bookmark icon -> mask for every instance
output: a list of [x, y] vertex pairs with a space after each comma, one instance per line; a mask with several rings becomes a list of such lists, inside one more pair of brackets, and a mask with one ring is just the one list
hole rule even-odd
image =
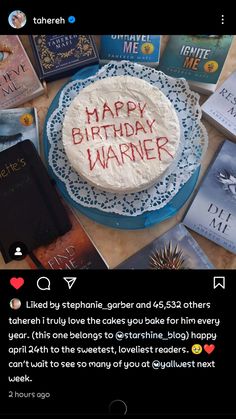
[[77, 279], [77, 277], [63, 277], [63, 278], [67, 283], [69, 291], [70, 290], [74, 284]]
[[225, 277], [221, 276], [217, 276], [213, 277], [213, 289], [217, 289], [215, 288], [219, 287], [223, 289], [225, 289], [226, 284], [225, 283]]

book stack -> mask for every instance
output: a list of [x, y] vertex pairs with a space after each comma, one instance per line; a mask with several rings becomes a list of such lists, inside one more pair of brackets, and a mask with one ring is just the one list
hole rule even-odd
[[108, 269], [99, 253], [72, 212], [59, 197], [55, 188], [40, 157], [40, 150], [37, 109], [33, 107], [17, 107], [42, 94], [44, 90], [41, 81], [51, 81], [74, 74], [83, 66], [98, 63], [98, 54], [92, 37], [87, 35], [32, 35], [30, 39], [35, 61], [36, 71], [35, 71], [19, 37], [13, 35], [9, 36], [1, 35], [0, 40], [0, 198], [1, 202], [0, 211], [0, 250], [6, 264], [12, 260], [11, 246], [15, 243], [22, 243], [29, 256], [28, 261], [31, 268], [58, 269]]

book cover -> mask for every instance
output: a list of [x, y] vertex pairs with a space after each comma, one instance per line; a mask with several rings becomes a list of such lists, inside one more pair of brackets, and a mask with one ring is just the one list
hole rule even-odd
[[215, 93], [208, 98], [206, 102], [202, 105], [202, 109], [204, 117], [210, 121], [214, 125], [225, 134], [232, 139], [236, 140], [236, 70], [216, 91]]
[[231, 35], [172, 35], [161, 58], [158, 69], [170, 76], [179, 78], [182, 77], [188, 80], [191, 88], [202, 93], [209, 94], [216, 90], [215, 89], [232, 42], [233, 36]]
[[24, 244], [29, 253], [34, 249], [44, 244], [50, 243], [57, 237], [66, 233], [71, 228], [71, 224], [64, 208], [58, 196], [44, 165], [41, 160], [36, 149], [30, 140], [25, 140], [5, 150], [0, 153], [0, 248], [5, 262], [10, 262], [11, 258], [10, 248], [13, 243], [20, 242]]
[[24, 103], [43, 93], [44, 91], [43, 87], [34, 69], [18, 36], [12, 35], [0, 35], [0, 109], [14, 108]]
[[99, 59], [97, 50], [94, 42], [92, 36], [88, 35], [74, 35], [33, 35], [30, 37], [35, 58], [39, 79], [47, 81], [58, 79], [72, 74], [79, 70], [79, 68], [90, 64], [97, 63]]
[[39, 143], [38, 120], [36, 108], [16, 108], [14, 109], [0, 110], [0, 152], [16, 144], [21, 141], [28, 139], [32, 141], [38, 152], [39, 152]]
[[69, 207], [63, 202], [72, 226], [71, 230], [64, 235], [58, 238], [50, 244], [46, 246], [42, 246], [34, 250], [33, 255], [33, 260], [28, 257], [27, 261], [29, 264], [32, 269], [39, 267], [46, 269], [67, 269], [71, 270], [76, 269], [107, 269], [107, 266], [96, 248], [88, 236], [75, 215]]
[[107, 62], [111, 60], [127, 60], [131, 61], [138, 62], [149, 65], [158, 65], [159, 61], [160, 53], [160, 49], [161, 35], [101, 35], [100, 54], [100, 59], [102, 63]]
[[236, 254], [236, 158], [236, 144], [226, 140], [220, 149], [213, 163], [210, 167], [184, 219], [183, 223], [188, 227], [230, 251]]
[[133, 255], [125, 261], [116, 267], [116, 269], [155, 269], [159, 270], [166, 269], [212, 269], [214, 267], [198, 244], [187, 230], [182, 224], [178, 224]]

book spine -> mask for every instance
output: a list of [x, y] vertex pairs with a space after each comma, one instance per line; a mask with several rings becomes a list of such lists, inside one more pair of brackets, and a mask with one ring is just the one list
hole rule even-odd
[[94, 241], [91, 237], [82, 223], [76, 211], [73, 207], [70, 207], [70, 210], [75, 218], [80, 225], [83, 230], [88, 237], [98, 254], [101, 258], [105, 265], [106, 265], [107, 269], [111, 269], [110, 268], [108, 264], [104, 258], [100, 251], [96, 245]]
[[92, 35], [89, 35], [89, 38], [94, 50], [95, 56], [96, 56], [93, 61], [93, 63], [95, 63], [99, 61], [99, 55], [97, 47], [94, 39]]
[[28, 64], [31, 70], [34, 75], [35, 79], [38, 81], [39, 87], [39, 91], [41, 87], [42, 92], [44, 89], [35, 70], [31, 62], [27, 53], [26, 52], [24, 47], [19, 38], [20, 37], [17, 37], [23, 51], [24, 51], [25, 57], [28, 62]]
[[41, 147], [39, 139], [39, 122], [38, 117], [37, 110], [36, 108], [32, 108], [34, 109], [34, 113], [35, 127], [38, 140], [38, 143], [37, 141], [39, 155], [41, 156]]
[[217, 120], [206, 111], [202, 108], [202, 112], [204, 119], [205, 119], [214, 126], [221, 132], [229, 138], [233, 140], [234, 142], [236, 139], [236, 135], [235, 135], [229, 130], [224, 126], [220, 124]]
[[[33, 252], [30, 252], [29, 255], [29, 257], [37, 269], [45, 269], [45, 268], [40, 262]], [[31, 266], [32, 268], [32, 265]]]
[[34, 58], [35, 66], [38, 76], [41, 81], [44, 79], [43, 72], [42, 74], [41, 68], [39, 63], [39, 59], [37, 49], [36, 43], [35, 45], [34, 35], [29, 35], [29, 38], [31, 46], [33, 53]]

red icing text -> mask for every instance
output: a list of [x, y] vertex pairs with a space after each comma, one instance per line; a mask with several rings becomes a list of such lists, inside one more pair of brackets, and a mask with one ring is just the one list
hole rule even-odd
[[88, 160], [89, 170], [92, 171], [98, 167], [107, 170], [111, 165], [122, 166], [127, 162], [135, 162], [145, 160], [157, 160], [161, 161], [168, 157], [173, 158], [169, 145], [169, 141], [167, 137], [158, 132], [158, 120], [149, 118], [151, 114], [147, 108], [147, 104], [129, 100], [125, 102], [118, 100], [111, 104], [105, 102], [101, 108], [87, 106], [85, 109], [85, 122], [83, 126], [72, 128], [72, 138], [74, 145], [80, 145], [83, 143], [87, 143], [86, 151]]
[[122, 166], [128, 160], [134, 162], [142, 160], [153, 160], [158, 159], [160, 162], [167, 155], [173, 158], [173, 156], [167, 148], [168, 140], [165, 136], [153, 139], [146, 139], [142, 141], [140, 140], [135, 144], [131, 142], [127, 143], [122, 143], [116, 146], [111, 146], [107, 147], [103, 146], [99, 148], [95, 149], [87, 149], [87, 154], [89, 162], [89, 168], [91, 172], [97, 166], [98, 166], [105, 170], [109, 168], [110, 161], [115, 161], [117, 166]]

